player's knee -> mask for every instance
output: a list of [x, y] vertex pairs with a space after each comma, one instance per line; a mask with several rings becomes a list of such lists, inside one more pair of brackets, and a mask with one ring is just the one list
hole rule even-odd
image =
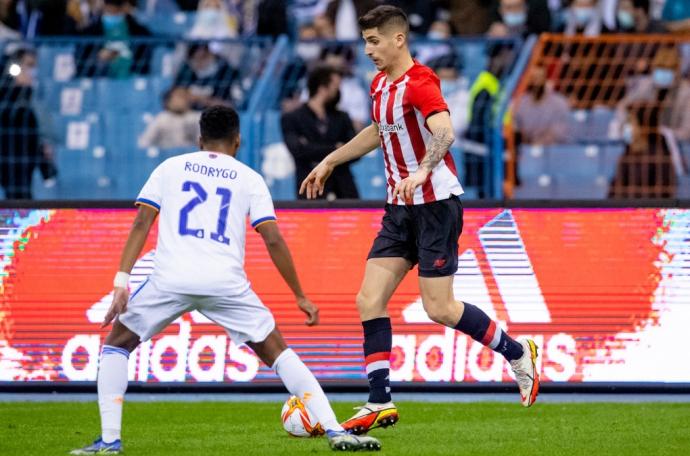
[[377, 303], [377, 300], [365, 292], [361, 290], [357, 295], [356, 299], [356, 303], [360, 316], [364, 319], [376, 318], [378, 313], [380, 312], [380, 303]]
[[104, 342], [105, 345], [126, 349], [131, 353], [139, 345], [140, 341], [139, 336], [127, 328], [118, 321], [117, 321], [113, 327], [113, 328], [106, 338]]
[[424, 308], [429, 318], [436, 323], [451, 327], [457, 324], [457, 310], [451, 305], [443, 303], [434, 303], [431, 305], [425, 305]]

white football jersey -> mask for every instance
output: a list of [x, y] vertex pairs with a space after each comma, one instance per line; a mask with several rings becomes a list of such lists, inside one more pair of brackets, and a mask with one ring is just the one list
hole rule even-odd
[[253, 228], [276, 219], [272, 200], [268, 189], [261, 175], [232, 157], [224, 154], [209, 152], [195, 152], [167, 159], [155, 169], [142, 189], [136, 201], [136, 205], [148, 205], [159, 211], [159, 230], [152, 278], [159, 289], [168, 292], [209, 296], [239, 295], [250, 287], [244, 268], [246, 221], [248, 215]]

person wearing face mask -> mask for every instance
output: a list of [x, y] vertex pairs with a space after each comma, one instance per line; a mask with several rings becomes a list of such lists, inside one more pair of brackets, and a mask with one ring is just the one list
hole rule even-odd
[[0, 187], [4, 190], [6, 199], [32, 199], [32, 178], [35, 168], [39, 169], [45, 179], [53, 178], [57, 173], [50, 150], [42, 142], [40, 127], [40, 121], [32, 102], [33, 90], [35, 83], [36, 55], [34, 51], [29, 49], [18, 49], [11, 57], [0, 80]]
[[233, 38], [238, 35], [238, 18], [230, 15], [226, 5], [222, 0], [200, 0], [193, 27], [189, 32], [187, 36], [194, 39], [222, 39]]
[[452, 53], [453, 51], [452, 47], [447, 41], [452, 38], [452, 29], [449, 22], [438, 20], [432, 23], [426, 38], [431, 41], [425, 44], [418, 45], [414, 56], [416, 60], [425, 65], [434, 60]]
[[469, 120], [469, 105], [470, 101], [469, 86], [469, 81], [460, 72], [462, 64], [460, 57], [457, 54], [453, 53], [438, 58], [429, 62], [429, 66], [435, 71], [440, 80], [441, 92], [449, 107], [453, 114], [451, 117], [454, 133], [457, 138], [463, 137], [466, 131]]
[[196, 110], [202, 110], [209, 106], [218, 104], [227, 106], [231, 105], [240, 106], [244, 103], [244, 93], [241, 87], [238, 70], [230, 66], [228, 62], [214, 54], [207, 43], [190, 45], [187, 55], [187, 60], [180, 69], [176, 77], [173, 85], [187, 88], [192, 107]]
[[146, 148], [151, 147], [168, 148], [195, 147], [199, 136], [198, 122], [200, 115], [200, 111], [195, 111], [190, 108], [189, 97], [186, 89], [182, 87], [173, 87], [164, 93], [164, 106], [165, 110], [158, 114], [148, 125], [146, 130], [139, 139], [139, 148]]
[[570, 113], [570, 108], [567, 98], [555, 91], [549, 83], [546, 76], [546, 71], [543, 67], [539, 66], [532, 69], [529, 82], [528, 90], [517, 102], [514, 112], [514, 128], [518, 137], [516, 143], [536, 144], [545, 146], [567, 142], [569, 137]]
[[488, 34], [492, 37], [505, 37], [510, 36], [538, 34], [549, 31], [551, 26], [551, 14], [546, 0], [501, 0], [499, 5], [498, 12], [496, 19], [490, 28]]
[[[334, 149], [346, 143], [355, 136], [353, 125], [348, 114], [337, 109], [340, 96], [341, 75], [334, 67], [320, 66], [312, 70], [308, 76], [309, 100], [294, 111], [282, 115], [281, 124], [284, 140], [295, 161], [296, 171], [296, 190], [314, 167]], [[349, 167], [345, 165], [335, 169], [325, 188], [323, 196], [329, 199], [341, 198], [350, 199], [359, 199], [359, 194]]]
[[664, 135], [661, 120], [664, 115], [662, 105], [655, 106], [646, 101], [641, 101], [629, 105], [626, 113], [627, 119], [623, 133], [623, 138], [625, 145], [625, 151], [618, 161], [615, 175], [610, 185], [608, 198], [671, 198], [675, 196], [677, 182], [676, 165], [684, 169], [685, 165], [681, 157], [674, 165], [669, 139]]
[[598, 0], [573, 0], [566, 14], [566, 22], [564, 31], [566, 35], [573, 35], [582, 34], [586, 36], [599, 36], [602, 29], [602, 20], [599, 2]]
[[619, 0], [617, 5], [616, 18], [617, 31], [623, 33], [665, 33], [667, 31], [662, 22], [652, 19], [649, 14], [650, 4], [650, 0]]
[[77, 69], [77, 75], [83, 77], [109, 76], [114, 77], [128, 77], [131, 73], [142, 74], [149, 74], [152, 49], [150, 45], [144, 44], [133, 45], [128, 41], [132, 38], [151, 36], [151, 32], [145, 27], [137, 22], [135, 18], [129, 14], [130, 6], [126, 0], [104, 0], [104, 7], [101, 16], [91, 25], [83, 30], [81, 35], [86, 37], [101, 38], [107, 40], [104, 46], [93, 44], [81, 44], [76, 47], [75, 58]]
[[680, 72], [680, 58], [676, 47], [663, 47], [656, 53], [652, 62], [651, 74], [639, 78], [634, 86], [617, 105], [615, 123], [618, 127], [619, 136], [622, 136], [626, 123], [627, 113], [631, 105], [642, 102], [665, 107], [660, 116], [661, 125], [671, 130], [675, 137], [680, 141], [690, 141], [690, 90], [690, 81], [682, 78]]

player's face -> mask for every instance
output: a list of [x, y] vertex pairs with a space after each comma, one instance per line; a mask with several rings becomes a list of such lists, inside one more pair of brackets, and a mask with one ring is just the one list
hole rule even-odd
[[364, 30], [362, 33], [365, 43], [365, 52], [375, 65], [378, 71], [384, 71], [400, 55], [405, 43], [405, 37], [404, 33], [393, 31], [382, 31], [378, 28]]

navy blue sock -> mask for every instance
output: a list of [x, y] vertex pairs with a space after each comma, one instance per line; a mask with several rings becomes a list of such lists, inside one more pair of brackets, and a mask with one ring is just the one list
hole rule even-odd
[[460, 320], [455, 329], [467, 334], [475, 340], [501, 354], [508, 360], [514, 360], [520, 358], [523, 354], [523, 349], [521, 344], [507, 335], [496, 323], [489, 318], [487, 314], [477, 307], [468, 303], [464, 303], [464, 310]]
[[390, 319], [386, 317], [382, 317], [362, 322], [364, 333], [364, 344], [363, 344], [367, 376], [370, 387], [369, 402], [378, 403], [385, 403], [391, 401], [390, 387], [390, 354], [392, 346], [392, 331]]

